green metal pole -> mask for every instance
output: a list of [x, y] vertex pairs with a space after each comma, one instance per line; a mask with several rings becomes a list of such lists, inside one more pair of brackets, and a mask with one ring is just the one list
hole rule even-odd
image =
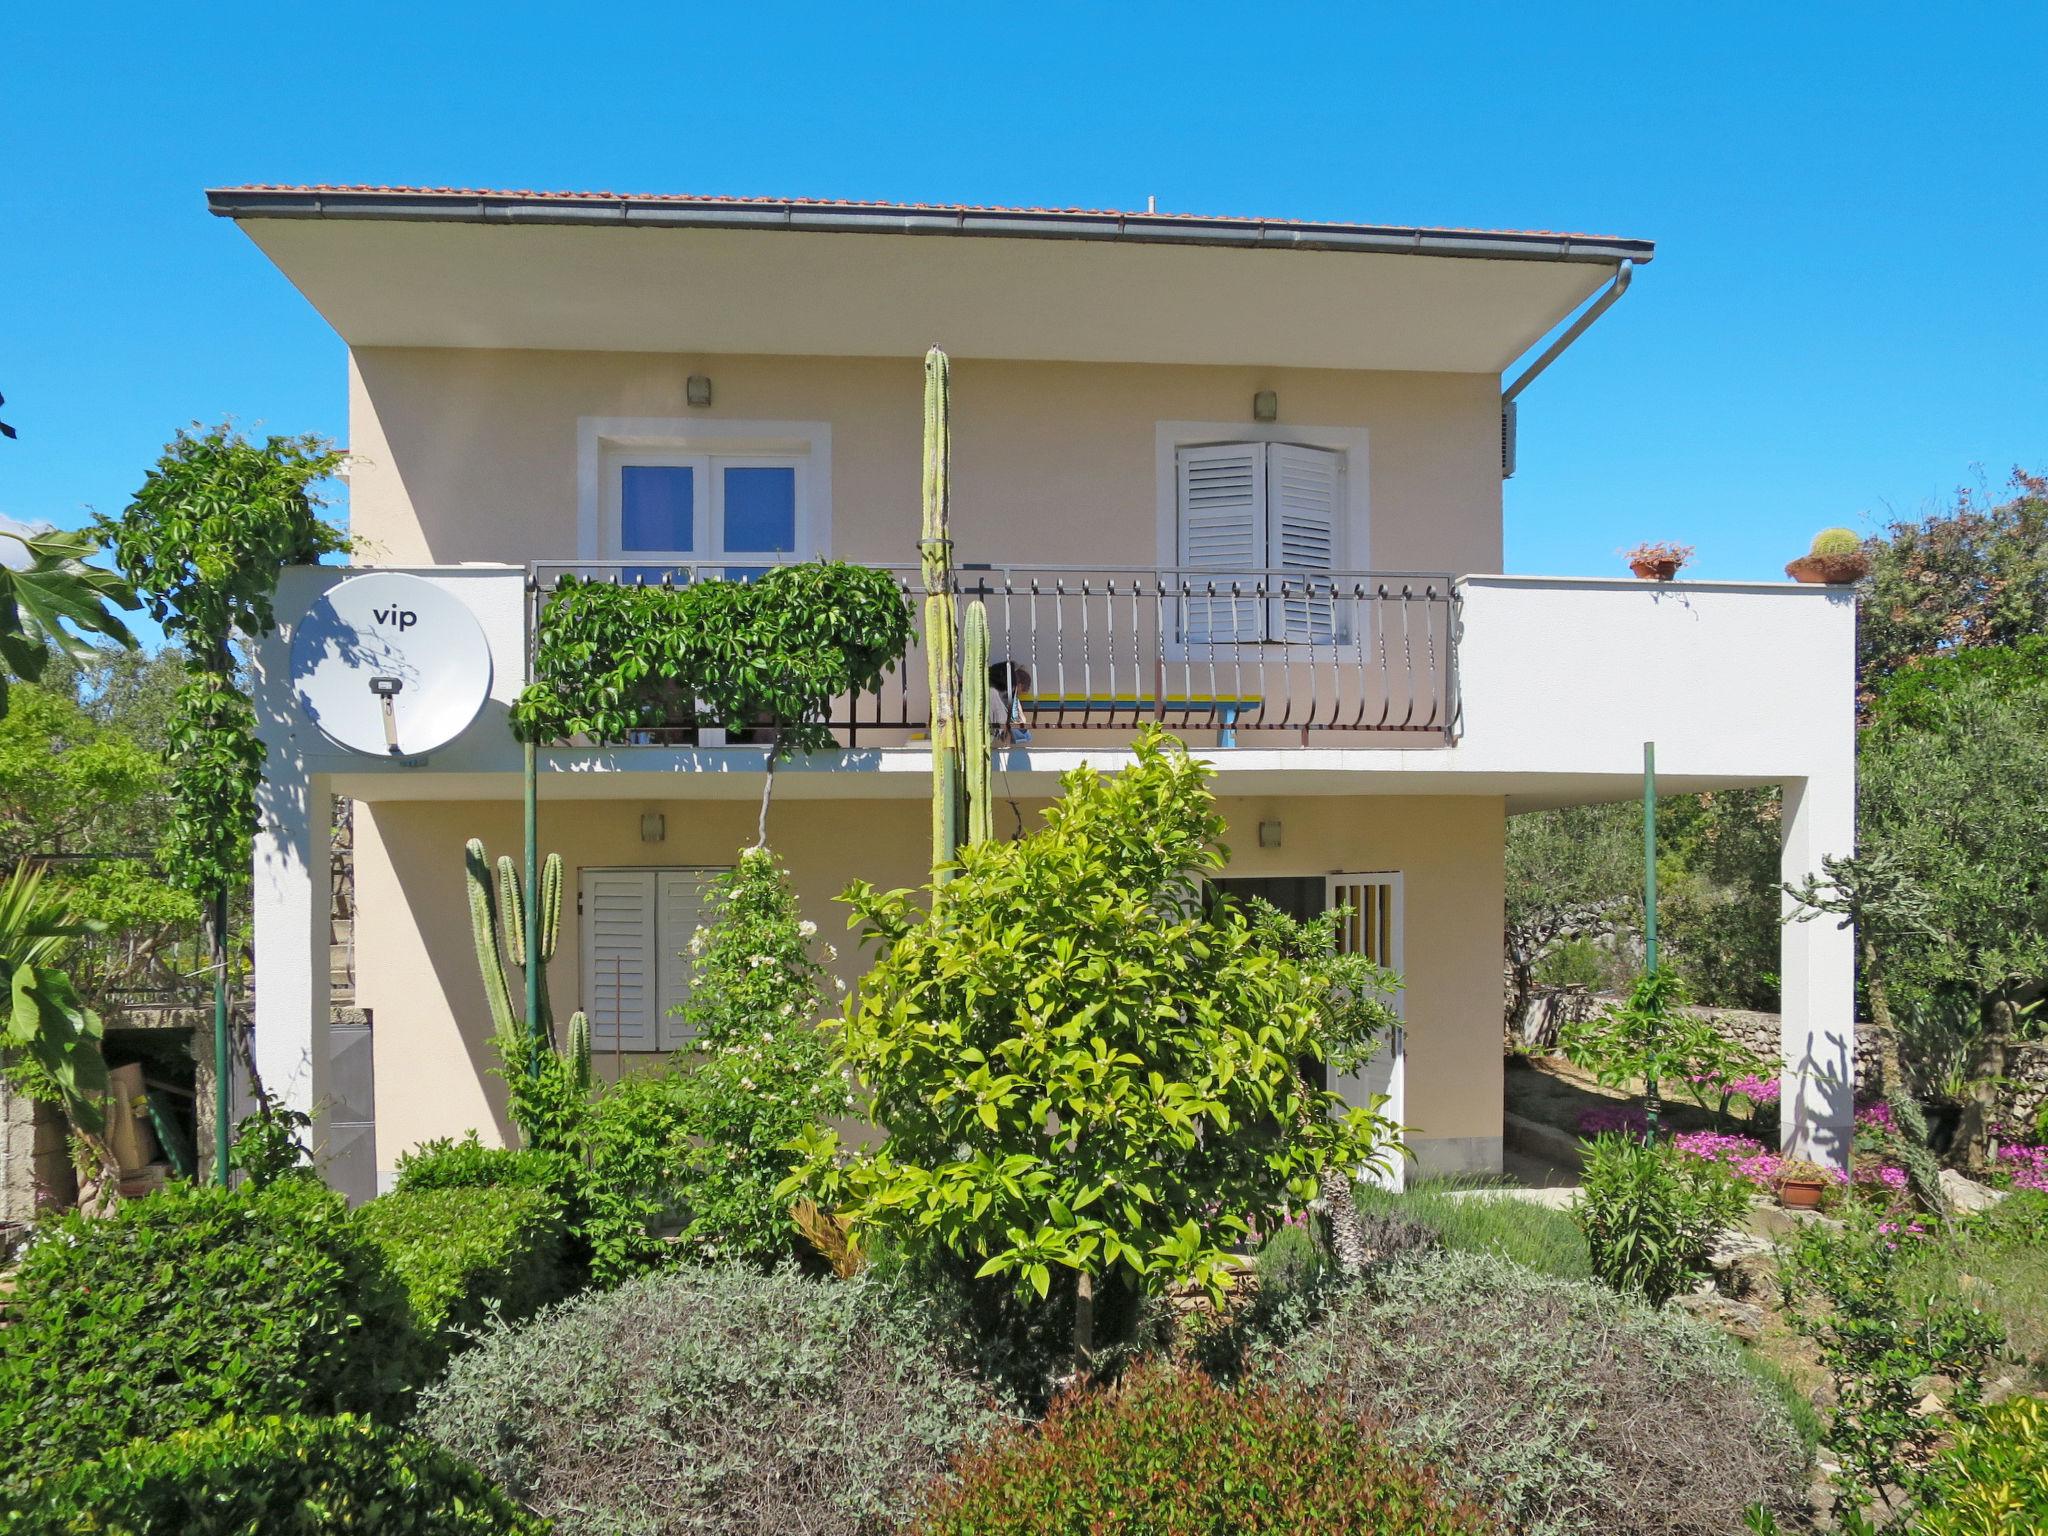
[[[1654, 977], [1658, 969], [1656, 846], [1656, 779], [1654, 742], [1645, 742], [1644, 746], [1643, 791], [1644, 881], [1645, 903], [1645, 974]], [[1646, 1139], [1654, 1142], [1658, 1131], [1660, 1093], [1658, 1080], [1652, 1074], [1645, 1081], [1645, 1111]]]
[[1654, 973], [1658, 967], [1656, 844], [1656, 775], [1654, 742], [1646, 742], [1644, 746], [1643, 793], [1645, 922], [1645, 969]]
[[[522, 898], [526, 952], [524, 971], [526, 1017], [530, 1034], [538, 1041], [542, 1026], [540, 1018], [540, 936], [538, 906], [539, 862], [537, 827], [537, 746], [531, 739], [524, 744], [523, 759], [524, 880]], [[536, 1055], [534, 1069], [539, 1071], [539, 1061]]]
[[227, 946], [228, 892], [223, 888], [215, 892], [211, 920], [214, 980], [214, 1136], [215, 1182], [225, 1188], [229, 1181], [231, 1090], [231, 1062], [227, 965]]

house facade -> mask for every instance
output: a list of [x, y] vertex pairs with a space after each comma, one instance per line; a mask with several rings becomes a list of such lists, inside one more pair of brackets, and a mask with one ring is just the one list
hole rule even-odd
[[[1617, 299], [1652, 249], [1640, 240], [1125, 214], [593, 195], [264, 187], [210, 192], [348, 344], [350, 517], [358, 565], [413, 573], [457, 599], [489, 643], [489, 698], [473, 725], [422, 761], [338, 747], [295, 699], [292, 622], [352, 570], [289, 570], [255, 668], [268, 757], [256, 861], [255, 1062], [268, 1088], [314, 1111], [329, 1178], [365, 1196], [423, 1139], [508, 1132], [470, 933], [461, 854], [469, 837], [516, 857], [522, 842], [522, 756], [506, 714], [528, 676], [537, 613], [562, 574], [629, 582], [740, 574], [821, 554], [916, 575], [923, 351], [936, 342], [952, 357], [954, 559], [961, 593], [988, 606], [994, 659], [1016, 668], [1019, 739], [996, 748], [997, 835], [1028, 827], [1076, 763], [1114, 770], [1141, 724], [1158, 720], [1212, 765], [1232, 853], [1226, 879], [1298, 910], [1350, 907], [1349, 937], [1404, 976], [1402, 1046], [1346, 1092], [1392, 1091], [1419, 1170], [1490, 1171], [1502, 1162], [1502, 907], [1506, 816], [1522, 809], [1634, 797], [1649, 741], [1666, 791], [1783, 784], [1786, 877], [1849, 849], [1853, 820], [1853, 602], [1832, 588], [1499, 575], [1520, 388]], [[753, 840], [765, 748], [685, 725], [618, 745], [555, 743], [537, 753], [539, 846], [564, 857], [568, 890], [550, 982], [558, 1013], [589, 1012], [601, 1071], [627, 1072], [685, 1044], [675, 1018], [705, 884]], [[846, 884], [917, 885], [927, 876], [929, 763], [923, 657], [917, 648], [877, 694], [832, 703], [838, 749], [782, 765], [769, 830], [822, 934], [841, 935]], [[1829, 923], [1784, 928], [1786, 1139], [1806, 1156], [1846, 1155], [1854, 984], [1850, 937]], [[329, 997], [329, 811], [335, 795], [354, 801], [355, 1007], [337, 1028]], [[852, 986], [863, 958], [844, 940], [835, 965]]]

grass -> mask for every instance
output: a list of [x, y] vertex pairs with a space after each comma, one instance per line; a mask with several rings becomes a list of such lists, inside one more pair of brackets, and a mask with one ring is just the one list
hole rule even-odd
[[1740, 1346], [1739, 1351], [1743, 1366], [1762, 1386], [1781, 1401], [1805, 1448], [1809, 1462], [1813, 1459], [1821, 1442], [1824, 1425], [1820, 1412], [1792, 1374], [1771, 1358], [1747, 1346]]
[[1584, 1237], [1568, 1212], [1539, 1205], [1505, 1193], [1487, 1193], [1485, 1184], [1431, 1181], [1420, 1183], [1399, 1194], [1362, 1186], [1356, 1198], [1362, 1211], [1395, 1210], [1434, 1229], [1447, 1248], [1496, 1254], [1547, 1275], [1574, 1280], [1591, 1279], [1590, 1259]]

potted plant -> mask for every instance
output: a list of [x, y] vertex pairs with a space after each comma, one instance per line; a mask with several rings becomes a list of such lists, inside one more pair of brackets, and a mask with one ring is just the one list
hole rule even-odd
[[1808, 1161], [1789, 1158], [1780, 1165], [1775, 1181], [1781, 1204], [1789, 1209], [1818, 1209], [1833, 1180], [1830, 1170]]
[[1787, 575], [1800, 582], [1811, 584], [1852, 584], [1868, 573], [1871, 565], [1870, 558], [1857, 535], [1847, 528], [1828, 528], [1816, 535], [1807, 555], [1791, 562], [1785, 567]]
[[1670, 581], [1695, 553], [1693, 547], [1669, 542], [1648, 542], [1622, 553], [1636, 577], [1646, 580]]

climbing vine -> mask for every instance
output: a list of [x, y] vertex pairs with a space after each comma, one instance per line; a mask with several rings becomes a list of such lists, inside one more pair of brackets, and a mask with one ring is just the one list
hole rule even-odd
[[539, 620], [533, 678], [513, 710], [514, 731], [522, 740], [549, 741], [580, 735], [598, 743], [622, 741], [635, 731], [670, 725], [714, 725], [737, 731], [764, 724], [775, 729], [777, 753], [830, 750], [835, 744], [823, 717], [833, 698], [873, 690], [903, 656], [911, 638], [910, 610], [894, 576], [841, 562], [820, 561], [774, 568], [753, 581], [705, 580], [679, 586], [615, 584], [564, 577], [547, 598]]
[[253, 705], [233, 650], [236, 640], [259, 637], [275, 628], [274, 593], [283, 567], [310, 563], [347, 547], [346, 535], [323, 518], [318, 485], [336, 472], [344, 455], [318, 436], [247, 438], [228, 425], [179, 431], [121, 514], [96, 517], [96, 529], [150, 614], [185, 653], [186, 676], [174, 700], [169, 732], [172, 763], [171, 816], [162, 854], [167, 873], [180, 886], [209, 895], [231, 890], [247, 880], [263, 756]]

